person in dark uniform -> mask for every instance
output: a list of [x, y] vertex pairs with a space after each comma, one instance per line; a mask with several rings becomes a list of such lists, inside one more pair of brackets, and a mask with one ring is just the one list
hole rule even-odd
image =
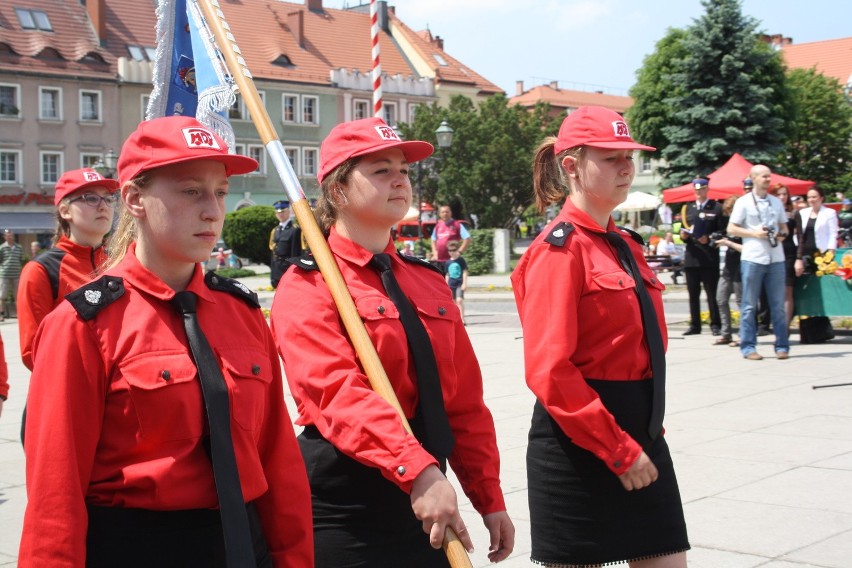
[[25, 448], [28, 499], [18, 560], [21, 566], [135, 567], [170, 566], [310, 568], [313, 564], [310, 494], [303, 462], [283, 398], [282, 376], [274, 342], [254, 293], [240, 283], [201, 269], [223, 228], [229, 175], [253, 172], [258, 165], [252, 158], [228, 153], [227, 143], [193, 118], [172, 116], [142, 122], [124, 143], [117, 166], [121, 187], [121, 212], [104, 275], [74, 291], [44, 319], [33, 344], [34, 368], [29, 390]]
[[649, 568], [685, 568], [688, 542], [683, 510], [670, 454], [663, 432], [666, 330], [662, 299], [664, 287], [644, 259], [642, 238], [631, 231], [617, 228], [610, 214], [627, 197], [635, 172], [633, 151], [655, 149], [635, 142], [619, 113], [600, 107], [581, 107], [565, 117], [557, 138], [546, 138], [534, 157], [534, 194], [539, 211], [566, 199], [561, 211], [524, 253], [511, 277], [523, 331], [526, 382], [536, 397], [527, 450], [527, 465], [533, 562], [546, 566], [600, 566], [624, 562]]
[[301, 230], [290, 216], [290, 202], [285, 200], [279, 200], [274, 203], [275, 214], [279, 224], [270, 232], [269, 246], [271, 253], [271, 284], [273, 288], [277, 288], [279, 281], [290, 264], [287, 259], [297, 257], [302, 253], [302, 239]]
[[272, 305], [271, 324], [299, 413], [297, 423], [305, 428], [299, 439], [311, 483], [317, 568], [382, 567], [429, 568], [449, 566], [441, 545], [446, 527], [452, 527], [467, 550], [473, 546], [459, 509], [455, 491], [441, 471], [448, 461], [489, 532], [489, 557], [494, 563], [508, 557], [514, 547], [514, 527], [506, 511], [499, 478], [499, 458], [492, 416], [484, 403], [481, 372], [460, 316], [441, 273], [425, 261], [396, 253], [390, 229], [406, 215], [412, 199], [409, 165], [432, 154], [433, 146], [423, 141], [403, 141], [378, 117], [337, 124], [321, 145], [318, 179], [322, 190], [316, 213], [331, 250], [414, 435], [406, 432], [395, 407], [371, 389], [328, 289], [312, 257], [306, 253], [283, 278]]
[[696, 201], [683, 205], [681, 216], [683, 223], [680, 232], [681, 239], [685, 243], [684, 264], [684, 271], [689, 299], [690, 315], [690, 326], [682, 335], [692, 335], [701, 333], [701, 310], [700, 300], [701, 288], [704, 288], [710, 315], [710, 325], [713, 335], [721, 335], [721, 320], [716, 298], [718, 281], [720, 276], [720, 260], [718, 250], [711, 245], [709, 235], [724, 229], [721, 224], [722, 210], [720, 203], [707, 197], [709, 189], [709, 181], [705, 178], [698, 178], [693, 180]]

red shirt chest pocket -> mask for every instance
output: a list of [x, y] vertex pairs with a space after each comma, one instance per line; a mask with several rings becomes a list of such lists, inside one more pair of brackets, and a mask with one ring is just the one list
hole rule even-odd
[[137, 418], [142, 437], [151, 442], [162, 442], [200, 438], [204, 430], [202, 407], [203, 403], [200, 385], [197, 379], [197, 370], [188, 353], [180, 351], [151, 352], [127, 359], [118, 365], [121, 378], [127, 383], [131, 404]]
[[273, 377], [272, 363], [268, 353], [260, 349], [220, 348], [218, 353], [222, 360], [223, 375], [230, 379], [230, 409], [235, 422], [244, 429], [250, 431], [256, 431], [264, 420], [270, 396], [283, 396], [283, 393], [270, 393], [270, 387]]
[[585, 303], [581, 308], [581, 312], [588, 316], [604, 319], [600, 321], [619, 322], [624, 318], [629, 316], [632, 305], [638, 306], [638, 301], [634, 292], [635, 283], [634, 279], [624, 271], [617, 270], [611, 272], [591, 274], [587, 282], [587, 295], [581, 300]]

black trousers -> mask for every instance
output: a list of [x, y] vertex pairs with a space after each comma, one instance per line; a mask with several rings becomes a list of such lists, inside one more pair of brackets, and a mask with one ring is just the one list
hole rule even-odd
[[721, 329], [720, 313], [716, 299], [716, 294], [719, 277], [719, 266], [713, 267], [688, 267], [684, 268], [688, 293], [691, 322], [690, 327], [697, 330], [701, 328], [701, 320], [700, 297], [702, 285], [706, 294], [710, 318], [711, 329]]
[[[183, 568], [191, 566], [210, 568], [236, 568], [226, 566], [224, 542], [219, 511], [206, 509], [167, 511], [89, 506], [88, 511], [89, 520], [87, 538], [87, 568], [112, 568], [118, 566], [125, 568]], [[247, 507], [249, 522], [258, 568], [272, 568], [272, 562], [261, 527], [259, 516], [253, 504], [249, 503]]]

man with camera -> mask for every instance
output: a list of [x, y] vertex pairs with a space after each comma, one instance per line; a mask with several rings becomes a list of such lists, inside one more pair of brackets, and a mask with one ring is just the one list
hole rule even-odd
[[725, 228], [721, 226], [722, 214], [721, 205], [714, 200], [708, 199], [709, 181], [705, 178], [698, 178], [692, 181], [696, 200], [683, 206], [681, 216], [683, 223], [680, 233], [681, 238], [685, 244], [684, 269], [688, 294], [691, 320], [690, 326], [682, 335], [692, 335], [701, 333], [700, 297], [702, 285], [706, 294], [710, 318], [710, 325], [713, 335], [720, 335], [721, 320], [716, 300], [720, 260], [718, 250], [710, 244], [709, 235]]
[[778, 246], [779, 242], [788, 236], [785, 211], [780, 200], [767, 192], [771, 183], [771, 171], [766, 165], [754, 165], [749, 173], [754, 185], [753, 191], [742, 196], [735, 202], [727, 229], [728, 235], [741, 237], [743, 241], [741, 257], [741, 273], [743, 292], [740, 332], [740, 349], [744, 358], [751, 360], [764, 359], [756, 350], [757, 334], [756, 311], [761, 288], [765, 286], [775, 337], [774, 350], [778, 359], [788, 359], [790, 350], [784, 301], [785, 297], [785, 256], [782, 247]]

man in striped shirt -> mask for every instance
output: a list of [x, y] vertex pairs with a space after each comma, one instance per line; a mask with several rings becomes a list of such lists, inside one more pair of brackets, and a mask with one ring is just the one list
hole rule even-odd
[[17, 244], [14, 233], [7, 228], [4, 232], [4, 242], [0, 247], [0, 321], [4, 321], [6, 314], [6, 300], [11, 297], [13, 301], [17, 293], [17, 288], [22, 266], [22, 250], [21, 246]]

